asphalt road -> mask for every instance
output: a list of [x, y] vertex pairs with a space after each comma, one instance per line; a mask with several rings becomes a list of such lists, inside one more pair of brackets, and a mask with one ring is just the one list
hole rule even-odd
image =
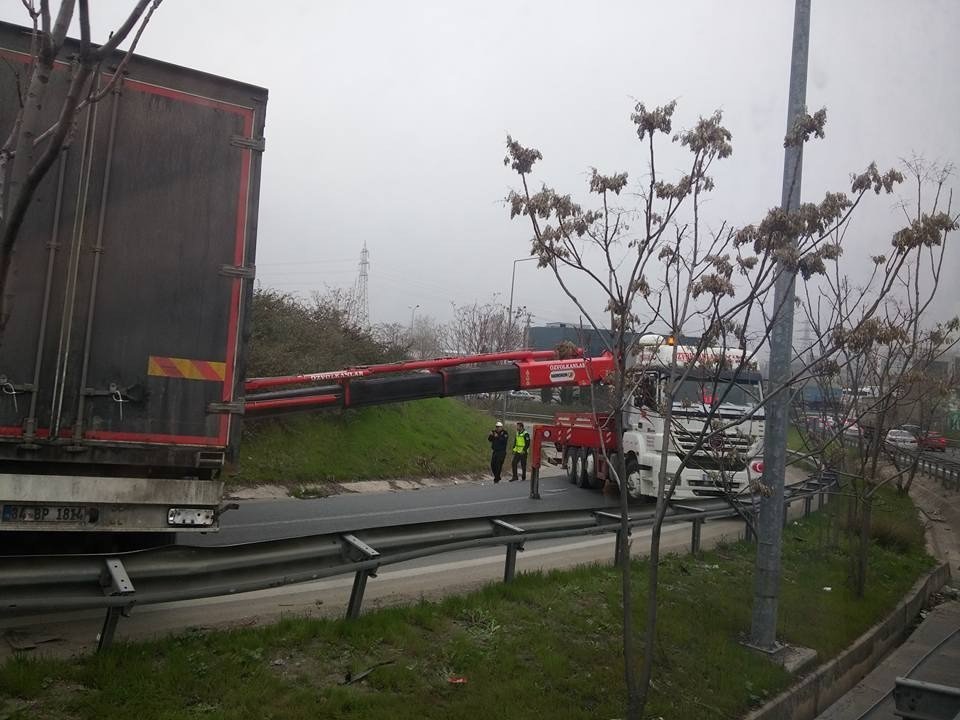
[[[185, 544], [228, 544], [314, 533], [340, 532], [396, 524], [548, 510], [612, 508], [619, 499], [576, 487], [551, 468], [551, 476], [541, 479], [541, 501], [529, 500], [527, 483], [473, 484], [424, 490], [369, 494], [348, 494], [317, 500], [249, 501], [225, 516], [221, 534], [181, 536]], [[353, 575], [223, 597], [136, 607], [132, 616], [119, 622], [117, 639], [145, 638], [194, 627], [232, 627], [268, 622], [287, 615], [337, 617], [344, 613], [353, 581]], [[422, 599], [436, 599], [475, 589], [503, 577], [504, 548], [477, 548], [447, 553], [384, 567], [368, 585], [364, 606], [367, 610]], [[0, 617], [0, 636], [6, 636], [7, 644], [0, 643], [0, 661], [27, 646], [45, 653], [68, 655], [92, 649], [103, 620], [103, 611], [81, 611], [45, 615]], [[543, 571], [594, 562], [609, 563], [613, 558], [614, 534], [600, 536], [529, 542], [517, 559], [517, 572]], [[741, 536], [744, 527], [738, 520], [709, 522], [702, 528], [702, 547]], [[691, 544], [691, 525], [684, 522], [664, 529], [663, 552], [684, 552]], [[634, 553], [643, 554], [649, 546], [649, 528], [634, 532], [630, 542]], [[788, 473], [788, 483], [802, 482], [806, 472], [793, 466]], [[790, 509], [793, 516], [803, 511], [798, 502]]]
[[541, 500], [529, 499], [529, 482], [475, 483], [410, 491], [379, 493], [348, 493], [319, 499], [243, 501], [238, 510], [229, 511], [222, 516], [220, 533], [206, 535], [189, 533], [178, 534], [178, 545], [228, 545], [325, 533], [361, 530], [368, 528], [412, 524], [424, 522], [557, 510], [599, 509], [619, 506], [619, 498], [572, 485], [554, 468], [548, 468], [540, 482]]

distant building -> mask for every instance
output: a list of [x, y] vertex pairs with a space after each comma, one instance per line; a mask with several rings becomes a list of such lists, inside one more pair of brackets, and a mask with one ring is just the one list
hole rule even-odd
[[607, 349], [611, 339], [610, 330], [597, 331], [589, 327], [580, 328], [579, 324], [567, 323], [548, 323], [547, 325], [530, 327], [528, 335], [528, 344], [531, 349], [542, 350], [551, 350], [566, 341], [584, 349], [587, 354], [592, 356], [600, 354]]
[[[605, 329], [597, 331], [587, 326], [581, 328], [579, 324], [557, 322], [529, 328], [527, 339], [527, 344], [530, 349], [541, 350], [552, 350], [565, 341], [573, 343], [577, 347], [583, 348], [587, 355], [594, 356], [606, 351], [612, 342], [612, 335], [610, 331]], [[696, 344], [700, 338], [685, 336], [680, 338], [681, 344]], [[627, 337], [627, 344], [632, 343], [637, 336], [631, 332]], [[651, 333], [663, 332], [652, 329]]]
[[929, 363], [926, 368], [926, 373], [930, 376], [938, 378], [945, 378], [949, 376], [950, 372], [950, 365], [948, 360], [934, 360]]

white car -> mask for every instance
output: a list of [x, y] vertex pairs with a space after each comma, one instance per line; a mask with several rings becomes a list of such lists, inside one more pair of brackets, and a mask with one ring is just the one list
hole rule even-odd
[[898, 429], [891, 429], [887, 434], [885, 438], [885, 445], [893, 448], [905, 450], [916, 450], [918, 445], [916, 436], [906, 430]]
[[530, 392], [525, 390], [512, 390], [508, 392], [509, 398], [519, 400], [538, 400], [537, 396]]

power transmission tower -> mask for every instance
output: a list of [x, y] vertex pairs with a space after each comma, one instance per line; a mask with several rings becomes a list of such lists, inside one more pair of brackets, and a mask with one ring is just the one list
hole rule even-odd
[[361, 328], [365, 328], [369, 326], [368, 270], [369, 270], [369, 252], [365, 243], [364, 243], [359, 264], [359, 274], [356, 283], [354, 293], [354, 312], [356, 313], [355, 324]]

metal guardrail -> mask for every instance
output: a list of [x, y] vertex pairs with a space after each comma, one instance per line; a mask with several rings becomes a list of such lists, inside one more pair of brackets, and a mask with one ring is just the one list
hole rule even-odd
[[898, 716], [908, 720], [957, 720], [960, 716], [960, 688], [898, 677], [895, 681], [894, 697]]
[[[619, 514], [603, 509], [547, 512], [431, 522], [216, 547], [175, 546], [111, 555], [8, 556], [0, 558], [0, 615], [19, 615], [47, 611], [107, 609], [98, 647], [110, 645], [120, 615], [128, 615], [134, 606], [231, 595], [354, 573], [354, 582], [346, 615], [352, 619], [360, 614], [366, 583], [383, 566], [464, 549], [505, 546], [504, 582], [514, 579], [517, 551], [522, 551], [526, 542], [611, 533], [617, 533], [615, 560], [626, 546]], [[702, 523], [741, 516], [743, 512], [718, 497], [671, 504], [664, 522], [671, 524], [691, 522], [691, 552], [699, 552]], [[803, 498], [805, 514], [810, 512], [812, 497], [819, 493], [822, 506], [824, 492], [833, 480], [811, 478], [788, 492], [787, 505]], [[648, 505], [637, 508], [628, 520], [630, 530], [652, 526], [654, 507]]]
[[920, 452], [898, 449], [888, 449], [887, 452], [893, 457], [895, 461], [909, 464], [916, 461], [918, 470], [940, 481], [944, 488], [948, 490], [960, 490], [960, 461], [944, 457], [937, 457], [929, 452]]

